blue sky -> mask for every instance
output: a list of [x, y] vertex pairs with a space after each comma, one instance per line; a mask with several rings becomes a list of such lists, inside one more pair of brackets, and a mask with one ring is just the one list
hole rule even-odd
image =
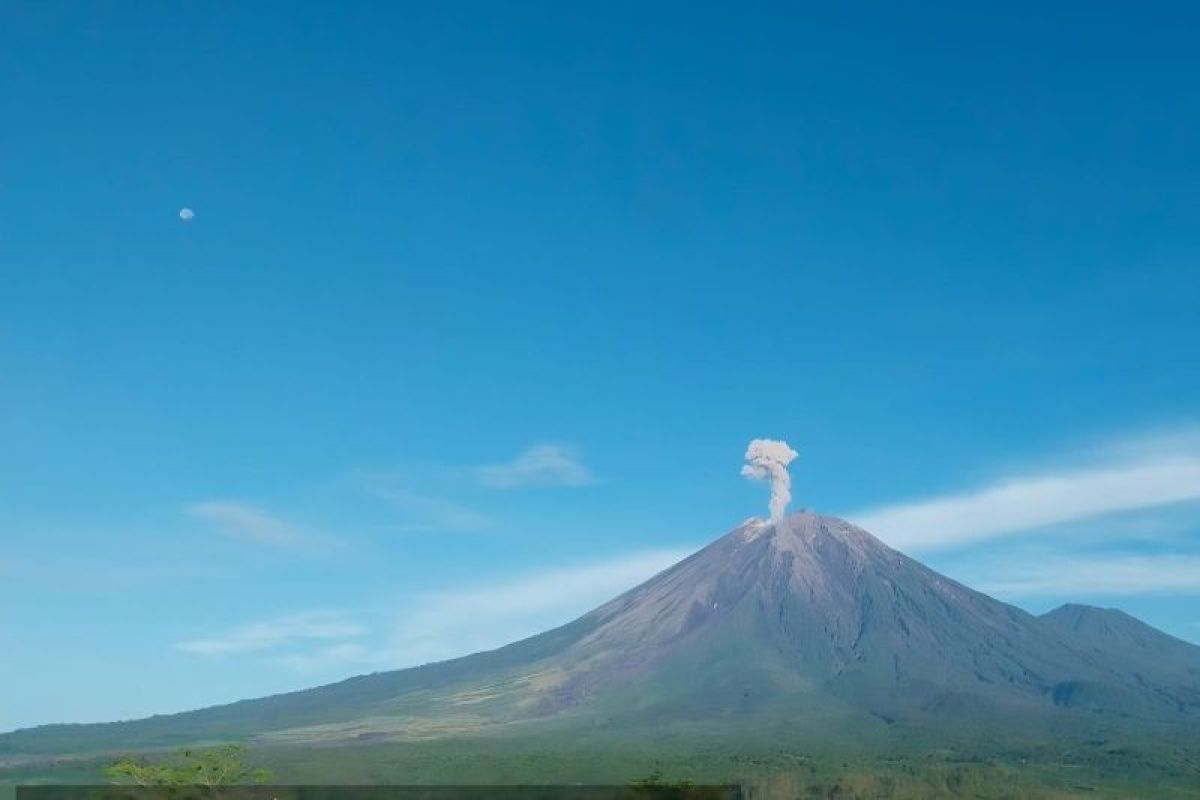
[[783, 437], [797, 449], [794, 505], [846, 515], [947, 573], [1037, 612], [1068, 599], [1122, 607], [1180, 637], [1200, 642], [1200, 246], [1196, 11], [1176, 4], [827, 5], [629, 4], [436, 4], [176, 3], [147, 6], [23, 2], [0, 8], [0, 15], [0, 504], [0, 727], [129, 717], [258, 695], [495, 645], [570, 618], [766, 508], [765, 489], [737, 475], [749, 439]]

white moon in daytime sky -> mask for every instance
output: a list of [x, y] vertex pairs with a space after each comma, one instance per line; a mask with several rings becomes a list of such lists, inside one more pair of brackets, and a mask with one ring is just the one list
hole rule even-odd
[[185, 221], [189, 221], [193, 219], [195, 215], [193, 210], [185, 207], [180, 210], [178, 215], [181, 220]]

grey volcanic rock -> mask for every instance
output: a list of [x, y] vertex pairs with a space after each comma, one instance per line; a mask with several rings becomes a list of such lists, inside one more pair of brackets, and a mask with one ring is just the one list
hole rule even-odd
[[[872, 714], [896, 717], [943, 710], [949, 704], [1011, 713], [1014, 709], [1045, 710], [1064, 704], [1064, 685], [1109, 686], [1113, 710], [1159, 717], [1197, 712], [1191, 695], [1200, 683], [1187, 669], [1200, 663], [1200, 648], [1175, 640], [1127, 617], [1122, 635], [1148, 644], [1135, 652], [1111, 632], [1078, 630], [1036, 617], [966, 587], [927, 568], [843, 520], [799, 512], [774, 525], [750, 521], [684, 561], [584, 617], [591, 630], [557, 657], [572, 676], [558, 700], [562, 706], [582, 702], [608, 684], [621, 683], [627, 696], [636, 691], [638, 679], [662, 669], [681, 676], [677, 683], [703, 690], [703, 706], [720, 702], [723, 686], [753, 686], [752, 694], [777, 705], [797, 695], [826, 693]], [[667, 714], [672, 704], [693, 708], [699, 699], [691, 693], [646, 693], [638, 702]], [[1156, 667], [1167, 641], [1171, 642], [1172, 671]]]
[[843, 520], [800, 512], [774, 524], [752, 519], [693, 555], [568, 625], [497, 650], [415, 668], [364, 676], [313, 689], [180, 714], [106, 725], [49, 726], [0, 736], [0, 754], [74, 752], [174, 745], [204, 740], [242, 738], [277, 744], [439, 737], [576, 725], [615, 733], [658, 724], [716, 723], [729, 734], [773, 720], [801, 732], [835, 718], [840, 729], [897, 724], [933, 732], [959, 727], [1049, 731], [1094, 720], [1200, 735], [1200, 648], [1168, 636], [1120, 612], [1069, 605], [1040, 618], [977, 592], [931, 570]]

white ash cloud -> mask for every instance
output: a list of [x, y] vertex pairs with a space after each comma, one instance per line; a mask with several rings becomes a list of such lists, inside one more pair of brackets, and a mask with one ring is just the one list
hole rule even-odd
[[786, 468], [799, 455], [784, 440], [755, 439], [750, 442], [744, 457], [747, 462], [741, 469], [741, 474], [750, 479], [767, 481], [770, 485], [771, 495], [769, 504], [771, 522], [776, 522], [781, 519], [791, 498], [790, 476]]

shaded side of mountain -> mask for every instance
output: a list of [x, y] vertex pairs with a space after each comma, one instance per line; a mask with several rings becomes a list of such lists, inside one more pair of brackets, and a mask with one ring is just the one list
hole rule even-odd
[[1108, 710], [1139, 716], [1151, 715], [1171, 709], [1181, 714], [1200, 716], [1200, 648], [1164, 633], [1117, 609], [1104, 609], [1080, 604], [1067, 604], [1043, 615], [1039, 620], [1073, 643], [1077, 649], [1104, 667], [1101, 674], [1088, 678], [1074, 677], [1052, 687], [1052, 696], [1056, 704], [1099, 712]]

